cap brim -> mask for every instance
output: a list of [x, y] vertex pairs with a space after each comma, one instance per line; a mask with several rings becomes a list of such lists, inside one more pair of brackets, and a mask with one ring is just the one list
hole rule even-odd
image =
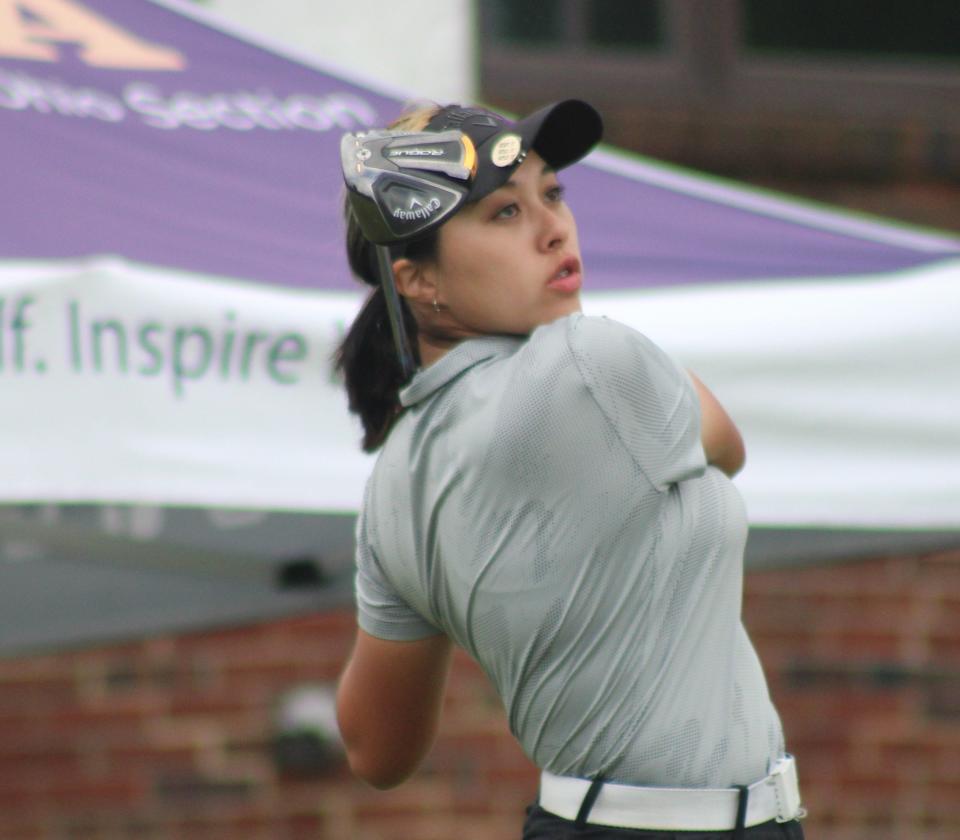
[[560, 169], [576, 162], [582, 158], [600, 141], [603, 131], [602, 120], [597, 111], [587, 103], [580, 100], [570, 99], [541, 108], [514, 124], [524, 140], [524, 145], [535, 150], [553, 169]]
[[518, 135], [524, 151], [535, 151], [551, 168], [558, 170], [575, 163], [586, 155], [601, 140], [603, 128], [601, 117], [592, 106], [580, 100], [571, 99], [548, 105], [513, 123], [503, 122], [498, 130], [490, 133], [476, 146], [480, 163], [468, 197], [469, 202], [478, 201], [507, 182], [516, 168], [522, 163], [524, 156], [519, 155], [513, 164], [505, 165], [491, 163], [491, 152], [504, 135]]

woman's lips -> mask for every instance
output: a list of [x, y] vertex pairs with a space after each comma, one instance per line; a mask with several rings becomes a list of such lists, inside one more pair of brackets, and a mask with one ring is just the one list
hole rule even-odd
[[573, 293], [580, 290], [582, 282], [579, 259], [570, 258], [563, 261], [557, 271], [548, 282], [548, 287], [557, 291], [564, 293]]

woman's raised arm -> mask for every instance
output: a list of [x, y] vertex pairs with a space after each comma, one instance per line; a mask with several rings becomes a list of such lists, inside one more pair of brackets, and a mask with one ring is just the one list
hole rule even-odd
[[731, 477], [742, 469], [746, 456], [744, 444], [739, 431], [733, 421], [713, 394], [696, 375], [688, 371], [696, 389], [701, 407], [701, 438], [708, 463], [714, 465]]

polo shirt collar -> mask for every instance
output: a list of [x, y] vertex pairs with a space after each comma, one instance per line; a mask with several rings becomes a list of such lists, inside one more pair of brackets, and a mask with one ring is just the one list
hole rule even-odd
[[408, 407], [426, 398], [445, 386], [463, 372], [479, 363], [495, 357], [506, 357], [514, 354], [525, 339], [511, 336], [484, 336], [463, 341], [430, 366], [418, 371], [408, 386], [399, 391], [400, 404], [404, 407]]

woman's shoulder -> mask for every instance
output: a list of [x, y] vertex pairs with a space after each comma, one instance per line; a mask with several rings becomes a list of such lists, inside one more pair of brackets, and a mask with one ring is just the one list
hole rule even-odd
[[577, 312], [536, 328], [531, 335], [528, 343], [532, 346], [544, 346], [555, 344], [574, 346], [589, 346], [595, 344], [601, 347], [612, 341], [634, 341], [649, 342], [649, 340], [634, 328], [605, 316], [593, 316]]
[[607, 317], [578, 315], [565, 320], [564, 337], [570, 358], [577, 370], [578, 376], [595, 395], [628, 392], [633, 394], [654, 389], [660, 392], [685, 391], [692, 387], [688, 376], [679, 362], [646, 335], [631, 326]]
[[572, 356], [577, 365], [586, 371], [615, 371], [624, 367], [635, 370], [638, 360], [645, 358], [658, 359], [663, 353], [648, 337], [632, 327], [605, 316], [592, 316], [576, 313], [537, 329], [531, 336], [528, 348], [535, 354], [555, 358], [564, 353]]
[[569, 339], [572, 346], [598, 353], [616, 352], [628, 348], [633, 352], [640, 352], [656, 349], [656, 345], [643, 333], [628, 325], [606, 316], [582, 316], [569, 323]]

